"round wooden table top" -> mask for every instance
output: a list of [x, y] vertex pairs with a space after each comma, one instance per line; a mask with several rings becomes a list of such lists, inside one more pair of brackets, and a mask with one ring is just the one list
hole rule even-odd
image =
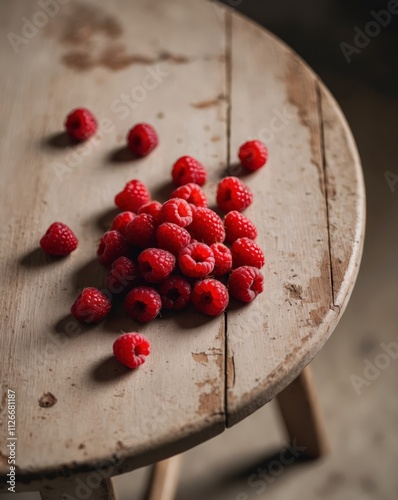
[[[217, 4], [201, 0], [143, 0], [106, 2], [106, 8], [89, 1], [58, 1], [47, 14], [36, 2], [24, 1], [0, 4], [1, 32], [0, 58], [4, 69], [1, 76], [1, 225], [3, 234], [0, 257], [2, 282], [1, 305], [1, 475], [8, 473], [6, 399], [9, 388], [16, 393], [18, 478], [36, 478], [53, 472], [86, 470], [96, 461], [115, 459], [123, 471], [154, 462], [200, 443], [234, 425], [273, 398], [298, 375], [324, 345], [344, 311], [358, 271], [364, 236], [364, 188], [359, 157], [350, 131], [338, 105], [321, 82], [299, 57], [272, 35], [244, 17]], [[102, 286], [104, 273], [95, 258], [98, 241], [115, 213], [113, 197], [133, 177], [146, 182], [156, 200], [164, 201], [172, 190], [170, 173], [173, 162], [184, 154], [195, 156], [208, 168], [209, 180], [204, 189], [213, 205], [217, 183], [226, 173], [239, 174], [236, 164], [238, 146], [249, 138], [260, 138], [269, 146], [270, 158], [265, 168], [243, 178], [254, 192], [254, 203], [246, 212], [259, 228], [258, 240], [266, 255], [265, 292], [250, 305], [239, 307], [233, 303], [226, 314], [211, 320], [190, 309], [146, 324], [137, 324], [116, 307], [106, 321], [94, 327], [84, 327], [69, 316], [70, 306], [84, 286]], [[153, 352], [144, 365], [134, 372], [124, 368], [112, 358], [112, 344], [122, 331], [141, 331], [151, 340]], [[48, 226], [58, 219], [72, 227], [80, 239], [78, 250], [63, 260], [46, 257], [37, 244]], [[63, 120], [71, 109], [86, 106], [99, 118], [101, 132], [86, 143], [72, 147], [63, 135]], [[133, 124], [144, 121], [154, 125], [160, 137], [159, 147], [145, 159], [132, 161], [124, 148], [126, 133]]]

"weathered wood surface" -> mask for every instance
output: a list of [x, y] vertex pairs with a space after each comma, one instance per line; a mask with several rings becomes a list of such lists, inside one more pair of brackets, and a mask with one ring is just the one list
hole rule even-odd
[[[37, 3], [25, 1], [0, 4], [0, 58], [5, 69], [0, 78], [0, 144], [2, 245], [0, 250], [1, 292], [1, 393], [0, 452], [1, 474], [7, 473], [5, 395], [8, 388], [17, 391], [18, 477], [32, 480], [51, 471], [75, 471], [89, 469], [95, 461], [111, 461], [114, 473], [151, 463], [188, 448], [221, 432], [267, 402], [291, 382], [322, 347], [339, 319], [354, 283], [361, 255], [364, 227], [364, 193], [360, 164], [350, 132], [336, 104], [310, 69], [291, 51], [255, 24], [217, 5], [200, 0], [83, 2], [69, 1], [32, 36], [14, 50], [7, 37], [11, 31], [21, 36], [22, 17], [40, 22]], [[270, 160], [266, 169], [244, 178], [256, 194], [253, 206], [246, 212], [259, 225], [259, 240], [267, 256], [265, 293], [252, 305], [232, 308], [225, 317], [209, 320], [191, 312], [137, 326], [120, 311], [95, 328], [83, 328], [67, 315], [72, 301], [84, 286], [101, 285], [102, 273], [94, 258], [98, 240], [114, 214], [112, 197], [130, 179], [139, 178], [148, 184], [155, 198], [165, 199], [171, 188], [169, 183], [171, 163], [183, 153], [198, 157], [210, 172], [206, 193], [214, 199], [216, 183], [225, 173], [228, 157], [234, 174], [237, 147], [249, 137], [261, 137], [269, 144]], [[121, 368], [111, 357], [112, 343], [121, 331], [139, 330], [149, 336], [154, 350], [147, 363], [133, 374]], [[88, 106], [101, 121], [102, 133], [83, 146], [69, 147], [61, 133], [64, 116], [76, 106]], [[64, 260], [46, 258], [38, 248], [39, 237], [55, 219], [69, 224], [79, 236], [79, 250]], [[162, 140], [158, 149], [145, 160], [130, 161], [123, 148], [127, 129], [139, 121], [153, 122]]]

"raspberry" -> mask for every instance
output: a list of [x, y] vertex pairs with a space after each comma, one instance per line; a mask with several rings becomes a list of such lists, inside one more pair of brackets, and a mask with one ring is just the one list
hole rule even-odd
[[145, 286], [141, 286], [132, 289], [125, 298], [124, 303], [124, 307], [128, 315], [132, 317], [135, 320], [142, 322], [147, 322], [155, 318], [158, 314], [162, 305], [160, 296], [156, 290], [150, 287]]
[[119, 257], [128, 255], [128, 250], [129, 250], [127, 242], [125, 238], [122, 234], [115, 230], [110, 230], [105, 233], [100, 241], [99, 248], [98, 246], [97, 254], [100, 264], [107, 266], [113, 263]]
[[148, 214], [144, 213], [137, 216], [131, 221], [127, 227], [126, 232], [126, 237], [128, 242], [140, 248], [147, 248], [155, 245], [156, 241], [156, 227], [155, 222], [152, 216]]
[[173, 255], [178, 256], [181, 250], [190, 243], [191, 237], [187, 230], [173, 223], [167, 222], [162, 224], [158, 227], [156, 235], [157, 239], [158, 247], [168, 251], [172, 253]]
[[215, 260], [214, 273], [214, 277], [219, 277], [229, 273], [232, 267], [232, 255], [230, 250], [226, 246], [221, 243], [213, 243], [210, 247], [213, 252]]
[[243, 266], [252, 266], [260, 269], [265, 264], [265, 260], [264, 255], [261, 249], [255, 242], [248, 238], [244, 237], [245, 238], [240, 238], [234, 242], [231, 248], [234, 269]]
[[187, 280], [180, 276], [172, 275], [168, 278], [159, 286], [158, 291], [161, 297], [162, 303], [163, 308], [177, 311], [182, 309], [189, 303], [191, 295], [191, 288]]
[[268, 151], [265, 145], [261, 141], [255, 140], [244, 142], [244, 144], [240, 147], [238, 154], [240, 160], [243, 168], [251, 172], [253, 172], [261, 168], [266, 162], [268, 158]]
[[206, 279], [196, 283], [193, 289], [191, 297], [192, 302], [195, 308], [199, 311], [210, 316], [216, 316], [224, 312], [229, 302], [229, 297], [227, 288], [220, 281], [213, 279]]
[[83, 290], [74, 303], [71, 308], [72, 315], [78, 320], [88, 324], [101, 322], [107, 315], [111, 308], [111, 303], [106, 295], [96, 288], [91, 287]]
[[157, 146], [159, 141], [157, 134], [155, 130], [151, 125], [145, 123], [141, 123], [134, 126], [129, 132], [127, 138], [128, 147], [132, 153], [140, 157], [146, 156]]
[[208, 208], [200, 207], [193, 211], [193, 220], [191, 225], [187, 228], [193, 238], [197, 240], [205, 243], [208, 245], [218, 242], [223, 242], [225, 239], [225, 232], [223, 223], [220, 217], [215, 212]]
[[231, 274], [229, 281], [229, 291], [232, 296], [243, 302], [248, 303], [255, 299], [259, 293], [263, 292], [263, 287], [264, 279], [262, 274], [256, 267], [248, 266], [242, 266], [234, 270]]
[[138, 259], [140, 275], [149, 283], [158, 283], [166, 279], [172, 272], [175, 266], [176, 259], [171, 253], [165, 250], [156, 248], [149, 248], [140, 253]]
[[157, 223], [159, 215], [162, 205], [160, 202], [156, 201], [153, 201], [146, 203], [143, 205], [138, 209], [138, 213], [139, 215], [145, 213], [149, 214], [150, 215], [154, 218], [155, 222], [156, 223]]
[[172, 192], [171, 198], [180, 198], [197, 207], [207, 207], [208, 204], [206, 195], [202, 190], [198, 184], [193, 183], [189, 183], [179, 187]]
[[185, 227], [192, 223], [192, 210], [189, 204], [185, 200], [178, 198], [172, 198], [164, 203], [160, 211], [159, 216], [159, 222], [171, 222], [181, 227]]
[[140, 207], [150, 201], [150, 195], [145, 185], [141, 181], [137, 180], [132, 180], [128, 182], [123, 190], [115, 196], [115, 203], [121, 210], [130, 211], [136, 213]]
[[181, 186], [185, 184], [191, 183], [195, 183], [201, 186], [206, 182], [207, 173], [203, 165], [197, 160], [192, 157], [188, 156], [183, 156], [174, 163], [172, 170], [172, 175], [173, 181], [176, 186]]
[[215, 263], [215, 259], [212, 251], [210, 247], [203, 243], [192, 243], [181, 250], [178, 259], [179, 266], [182, 272], [187, 276], [193, 278], [203, 278], [213, 271]]
[[257, 230], [253, 223], [244, 215], [237, 211], [230, 211], [226, 216], [224, 220], [224, 225], [226, 233], [226, 241], [232, 243], [238, 239], [244, 237], [249, 238], [253, 240], [257, 237]]
[[136, 279], [137, 275], [137, 268], [136, 264], [126, 257], [120, 257], [112, 263], [111, 268], [106, 277], [106, 285], [109, 291], [113, 294], [119, 294], [124, 292], [132, 288], [133, 284]]
[[241, 211], [248, 207], [253, 202], [253, 195], [248, 187], [236, 177], [226, 177], [218, 184], [217, 195], [217, 203], [221, 211], [226, 213], [234, 210]]
[[66, 225], [60, 222], [52, 223], [45, 234], [40, 240], [40, 246], [48, 254], [56, 256], [64, 256], [69, 254], [77, 248], [78, 244], [78, 239], [70, 228]]
[[115, 217], [113, 221], [110, 229], [112, 230], [116, 230], [126, 237], [126, 230], [127, 226], [136, 216], [133, 212], [127, 211], [126, 211], [119, 214]]
[[137, 333], [125, 333], [116, 340], [113, 345], [113, 352], [116, 359], [121, 363], [129, 368], [134, 369], [145, 363], [146, 357], [151, 353], [151, 347], [149, 342], [144, 335]]
[[82, 108], [78, 108], [71, 112], [67, 117], [64, 124], [68, 135], [71, 139], [78, 141], [82, 141], [86, 140], [90, 137], [96, 132], [98, 125], [96, 120], [94, 116], [88, 109]]

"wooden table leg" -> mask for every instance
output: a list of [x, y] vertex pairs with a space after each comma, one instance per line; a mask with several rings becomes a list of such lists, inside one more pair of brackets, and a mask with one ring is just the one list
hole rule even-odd
[[56, 483], [44, 487], [40, 490], [41, 500], [75, 500], [83, 498], [87, 500], [116, 500], [117, 498], [113, 486], [111, 478], [104, 480], [99, 477], [98, 479], [99, 474], [93, 472], [82, 478], [82, 477], [62, 479]]
[[152, 470], [147, 492], [145, 499], [148, 500], [173, 500], [177, 489], [180, 469], [181, 461], [181, 455], [177, 455], [164, 461], [159, 462], [154, 465]]
[[306, 448], [300, 454], [305, 457], [312, 458], [317, 458], [327, 453], [330, 447], [326, 435], [323, 419], [320, 412], [315, 393], [311, 369], [308, 365], [299, 376], [286, 388], [277, 396], [277, 401], [291, 441], [299, 447]]

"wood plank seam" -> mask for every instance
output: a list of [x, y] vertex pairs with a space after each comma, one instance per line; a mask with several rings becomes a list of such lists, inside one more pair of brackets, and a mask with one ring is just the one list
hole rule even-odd
[[328, 242], [329, 263], [330, 273], [331, 295], [332, 302], [330, 308], [334, 311], [339, 311], [340, 307], [335, 302], [335, 292], [333, 271], [332, 252], [332, 247], [330, 229], [329, 198], [328, 200], [328, 180], [327, 165], [325, 143], [325, 137], [323, 117], [322, 106], [322, 99], [319, 81], [316, 77], [315, 82], [315, 88], [316, 94], [319, 123], [321, 155], [323, 175], [324, 177], [323, 187], [326, 211]]

